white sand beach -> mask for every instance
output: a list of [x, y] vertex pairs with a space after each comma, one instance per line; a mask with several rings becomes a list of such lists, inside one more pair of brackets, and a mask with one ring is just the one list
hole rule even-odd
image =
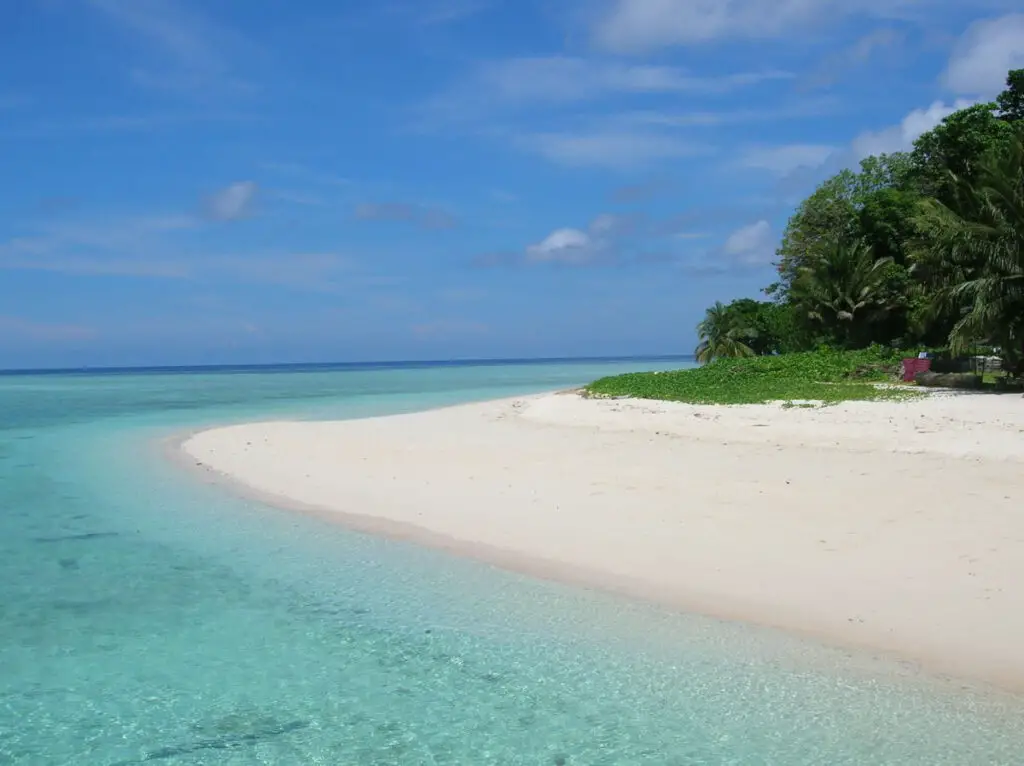
[[919, 663], [928, 670], [1024, 691], [1024, 403], [1020, 396], [936, 395], [908, 402], [862, 402], [810, 409], [762, 405], [719, 407], [627, 400], [587, 400], [571, 392], [474, 404], [410, 415], [337, 422], [267, 422], [220, 428], [194, 434], [181, 443], [191, 463], [283, 506], [328, 513], [354, 528], [420, 541], [533, 574], [620, 592], [711, 615], [775, 626], [838, 644], [871, 648]]

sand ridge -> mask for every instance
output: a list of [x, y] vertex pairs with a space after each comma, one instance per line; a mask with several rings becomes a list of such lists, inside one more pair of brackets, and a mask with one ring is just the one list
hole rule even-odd
[[938, 395], [907, 402], [857, 402], [810, 409], [765, 405], [723, 407], [629, 400], [593, 400], [565, 394], [515, 398], [413, 414], [350, 421], [258, 423], [218, 428], [190, 435], [180, 447], [204, 468], [278, 502], [335, 513], [342, 523], [454, 550], [515, 569], [605, 588], [722, 617], [747, 620], [897, 654], [934, 670], [1024, 690], [1024, 453], [1024, 405], [1019, 396]]

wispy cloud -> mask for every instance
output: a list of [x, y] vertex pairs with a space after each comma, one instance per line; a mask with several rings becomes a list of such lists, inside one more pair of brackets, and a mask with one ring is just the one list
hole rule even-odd
[[606, 124], [635, 127], [641, 126], [665, 128], [711, 128], [730, 125], [758, 124], [818, 117], [834, 113], [841, 108], [837, 99], [830, 97], [805, 99], [792, 103], [783, 103], [757, 109], [699, 110], [689, 110], [683, 111], [660, 109], [631, 110], [612, 113], [605, 118]]
[[67, 324], [59, 324], [35, 321], [19, 317], [9, 316], [0, 316], [0, 339], [23, 340], [29, 340], [39, 342], [56, 342], [89, 340], [95, 338], [98, 333], [94, 328], [85, 325]]
[[207, 218], [216, 221], [232, 221], [244, 218], [251, 214], [257, 197], [258, 185], [252, 181], [242, 181], [233, 183], [211, 195], [204, 201], [203, 210]]
[[645, 167], [655, 162], [707, 154], [713, 150], [706, 144], [655, 131], [605, 130], [600, 129], [592, 131], [572, 131], [537, 133], [527, 133], [515, 136], [514, 143], [521, 149], [565, 166], [596, 167], [617, 170], [628, 170]]
[[176, 236], [200, 232], [204, 221], [190, 216], [152, 216], [91, 222], [50, 223], [33, 235], [0, 242], [0, 270], [43, 271], [74, 275], [135, 277], [143, 278], [264, 284], [306, 291], [338, 293], [354, 288], [390, 283], [395, 280], [366, 273], [350, 256], [335, 252], [295, 252], [270, 250], [244, 253], [211, 252], [189, 240], [183, 241]]
[[666, 193], [672, 188], [672, 184], [665, 179], [659, 178], [637, 183], [620, 186], [613, 190], [610, 196], [612, 201], [619, 204], [625, 204], [647, 202]]
[[770, 266], [775, 258], [776, 236], [769, 222], [763, 218], [735, 229], [727, 235], [723, 243], [716, 247], [699, 249], [675, 260], [678, 265], [689, 273], [696, 275], [718, 275], [762, 269]]
[[519, 58], [487, 63], [476, 73], [474, 85], [495, 100], [513, 104], [534, 103], [570, 103], [589, 100], [615, 94], [686, 93], [719, 93], [762, 83], [768, 80], [790, 79], [793, 75], [775, 70], [733, 73], [721, 75], [696, 76], [680, 68], [671, 66], [633, 64], [610, 60], [554, 56], [550, 57]]
[[1011, 0], [787, 0], [783, 2], [767, 2], [763, 0], [614, 0], [606, 6], [607, 11], [593, 16], [592, 36], [601, 48], [621, 53], [635, 53], [678, 45], [705, 44], [720, 40], [785, 38], [798, 41], [801, 34], [818, 27], [833, 25], [851, 17], [925, 22], [936, 12], [959, 10], [978, 11], [986, 9], [1014, 7]]
[[[706, 96], [793, 79], [789, 72], [768, 68], [745, 71], [696, 74], [679, 66], [633, 63], [612, 58], [561, 56], [503, 58], [478, 64], [462, 80], [429, 101], [419, 111], [418, 127], [429, 132], [457, 130], [484, 140], [499, 141], [562, 165], [631, 169], [657, 162], [706, 153], [710, 149], [702, 142], [680, 135], [677, 129], [785, 117], [786, 108], [803, 117], [810, 107], [779, 107], [775, 116], [759, 110], [714, 113], [706, 111], [678, 112], [629, 108], [674, 96]], [[615, 107], [604, 114], [580, 110], [583, 103], [599, 108]]]
[[186, 278], [189, 274], [188, 264], [180, 259], [165, 257], [164, 244], [167, 240], [197, 229], [203, 223], [194, 216], [174, 214], [87, 220], [54, 220], [49, 217], [30, 234], [0, 242], [0, 269], [38, 271], [82, 275], [130, 276], [160, 278]]
[[480, 335], [488, 333], [490, 328], [484, 323], [471, 320], [445, 320], [441, 319], [415, 324], [411, 328], [413, 334], [420, 338], [443, 339], [455, 336]]
[[143, 52], [147, 64], [133, 68], [129, 73], [133, 81], [142, 86], [196, 95], [210, 95], [211, 91], [220, 96], [253, 92], [256, 86], [236, 75], [226, 53], [243, 45], [240, 36], [216, 24], [194, 7], [187, 7], [177, 0], [86, 0], [87, 5], [123, 30]]
[[35, 254], [60, 251], [69, 248], [122, 249], [131, 247], [151, 236], [194, 229], [200, 223], [192, 216], [176, 214], [142, 216], [109, 220], [85, 221], [58, 221], [47, 224], [37, 235], [16, 238], [6, 243], [0, 243], [0, 257], [18, 253]]
[[449, 229], [455, 227], [458, 221], [452, 214], [438, 208], [403, 202], [384, 202], [382, 203], [364, 203], [357, 205], [354, 211], [354, 216], [357, 220], [372, 221], [403, 222], [425, 229]]
[[286, 189], [273, 189], [267, 191], [265, 195], [270, 198], [294, 205], [306, 207], [325, 207], [329, 205], [328, 201], [319, 195], [302, 191], [297, 191]]
[[771, 226], [767, 220], [760, 220], [733, 231], [728, 237], [722, 247], [722, 254], [731, 262], [747, 266], [767, 265], [774, 259], [775, 239]]
[[516, 202], [520, 199], [518, 195], [512, 192], [503, 189], [496, 188], [488, 190], [489, 197], [498, 203], [508, 204]]
[[427, 124], [470, 121], [491, 116], [494, 112], [533, 107], [551, 107], [572, 105], [616, 97], [640, 97], [661, 94], [719, 94], [772, 81], [785, 81], [793, 78], [790, 73], [774, 69], [698, 75], [676, 66], [629, 63], [612, 59], [561, 56], [513, 58], [484, 62], [476, 66], [469, 75], [426, 103], [423, 113]]
[[268, 161], [261, 163], [260, 167], [271, 172], [319, 185], [343, 187], [350, 187], [354, 183], [352, 179], [319, 169], [314, 169], [300, 163]]
[[830, 54], [812, 71], [804, 78], [803, 85], [812, 88], [818, 88], [830, 85], [864, 66], [883, 58], [890, 61], [894, 60], [899, 53], [907, 49], [907, 35], [905, 30], [890, 26], [881, 26], [860, 37], [852, 44]]
[[740, 167], [766, 171], [780, 175], [785, 175], [803, 167], [818, 167], [837, 150], [833, 146], [813, 144], [792, 144], [790, 145], [759, 147], [751, 147], [743, 151], [734, 163]]
[[459, 303], [480, 301], [486, 298], [488, 294], [485, 290], [478, 288], [468, 287], [445, 288], [438, 293], [438, 297], [445, 301]]
[[218, 277], [231, 281], [244, 282], [290, 288], [308, 292], [341, 293], [356, 287], [364, 287], [390, 283], [394, 280], [370, 277], [362, 272], [351, 258], [337, 253], [310, 253], [272, 252], [240, 255], [216, 255], [203, 257], [192, 264], [192, 274], [193, 278]]
[[0, 111], [16, 110], [29, 105], [31, 101], [28, 97], [18, 94], [0, 92]]
[[416, 6], [419, 10], [418, 20], [421, 24], [432, 25], [456, 23], [478, 15], [493, 8], [499, 4], [499, 0], [434, 0], [430, 2], [417, 2]]
[[46, 139], [80, 135], [135, 133], [160, 130], [198, 123], [237, 122], [252, 120], [252, 116], [236, 112], [218, 110], [214, 111], [171, 113], [132, 114], [116, 114], [89, 116], [67, 116], [60, 119], [47, 119], [24, 122], [0, 128], [0, 139]]

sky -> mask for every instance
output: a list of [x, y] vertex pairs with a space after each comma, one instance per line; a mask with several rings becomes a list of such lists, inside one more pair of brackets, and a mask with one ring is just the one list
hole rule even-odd
[[991, 98], [1001, 90], [1008, 68], [1024, 67], [1024, 14], [1015, 0], [196, 0], [17, 0], [0, 9], [0, 368], [630, 355], [692, 353], [697, 323], [713, 301], [755, 296], [772, 281], [774, 250], [793, 207], [823, 179], [873, 153], [902, 150], [956, 108]]

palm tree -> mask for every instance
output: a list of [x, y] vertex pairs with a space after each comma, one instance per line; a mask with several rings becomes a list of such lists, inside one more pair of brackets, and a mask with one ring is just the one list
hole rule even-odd
[[962, 353], [977, 343], [986, 341], [1000, 347], [1007, 368], [1019, 371], [1024, 355], [1024, 131], [1004, 149], [986, 158], [973, 185], [955, 178], [957, 195], [949, 206], [931, 198], [922, 204], [921, 225], [928, 237], [919, 255], [935, 284], [934, 310], [953, 309], [959, 317], [950, 334], [950, 344], [954, 353]]
[[809, 318], [831, 331], [844, 347], [854, 345], [862, 339], [867, 325], [888, 313], [894, 306], [892, 291], [888, 289], [892, 258], [876, 259], [870, 246], [860, 240], [838, 241], [802, 269], [793, 287], [796, 299], [806, 310]]
[[701, 364], [705, 364], [717, 358], [749, 357], [755, 355], [753, 349], [743, 341], [750, 339], [755, 331], [740, 324], [735, 315], [729, 312], [728, 307], [717, 301], [713, 306], [706, 310], [705, 318], [696, 326], [700, 342], [695, 350], [696, 361]]

